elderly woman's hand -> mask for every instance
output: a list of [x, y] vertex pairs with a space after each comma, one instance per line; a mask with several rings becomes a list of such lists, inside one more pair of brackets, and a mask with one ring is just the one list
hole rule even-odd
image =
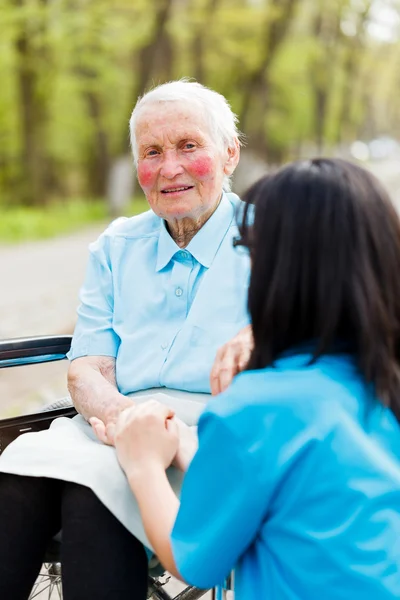
[[134, 402], [130, 401], [127, 405], [116, 408], [110, 416], [107, 422], [105, 422], [100, 419], [96, 417], [92, 417], [88, 420], [93, 429], [98, 439], [103, 443], [107, 445], [114, 445], [114, 441], [112, 436], [115, 428], [116, 423], [120, 414], [125, 410], [134, 406]]
[[177, 452], [179, 445], [179, 437], [177, 425], [173, 418], [175, 413], [169, 408], [153, 399], [143, 404], [136, 405], [123, 411], [120, 415], [115, 425], [111, 424], [107, 426], [107, 437], [112, 440], [117, 452], [118, 459], [121, 466], [128, 476], [136, 471], [150, 469], [155, 466], [165, 469], [171, 464]]
[[248, 362], [254, 345], [252, 329], [252, 325], [248, 325], [241, 330], [235, 337], [224, 345], [218, 350], [210, 376], [211, 394], [216, 395], [224, 391], [230, 384], [234, 376], [245, 368]]

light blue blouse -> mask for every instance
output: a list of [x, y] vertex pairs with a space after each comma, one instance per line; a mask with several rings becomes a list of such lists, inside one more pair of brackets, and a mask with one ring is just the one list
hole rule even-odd
[[232, 238], [238, 234], [235, 216], [240, 200], [233, 194], [224, 194], [217, 209], [184, 250], [180, 249], [169, 234], [163, 220], [150, 211], [136, 217], [115, 221], [90, 248], [90, 257], [85, 281], [80, 293], [81, 304], [78, 310], [78, 319], [69, 356], [70, 360], [87, 355], [102, 355], [116, 357], [116, 373], [119, 389], [124, 394], [155, 387], [165, 387], [195, 392], [210, 392], [209, 377], [217, 349], [236, 334], [249, 320], [247, 309], [247, 293], [249, 274], [249, 257], [232, 248]]
[[240, 374], [225, 393], [211, 400], [199, 423], [199, 449], [184, 479], [181, 497], [181, 506], [172, 535], [172, 548], [177, 567], [185, 580], [198, 587], [209, 588], [220, 582], [236, 565], [235, 600], [392, 600], [400, 598], [400, 427], [393, 414], [370, 396], [351, 358], [344, 356], [327, 356], [306, 368], [310, 355], [295, 355], [278, 361], [276, 367]]

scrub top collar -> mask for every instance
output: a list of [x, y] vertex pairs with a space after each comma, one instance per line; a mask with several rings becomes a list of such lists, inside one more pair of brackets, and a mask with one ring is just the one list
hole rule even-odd
[[[202, 266], [209, 268], [230, 225], [234, 214], [234, 210], [232, 205], [224, 192], [216, 210], [208, 220], [193, 238], [188, 245], [185, 250], [191, 254]], [[174, 255], [182, 250], [176, 243], [170, 235], [167, 229], [165, 221], [161, 220], [160, 233], [158, 244], [157, 255], [156, 271], [162, 270], [170, 261]]]

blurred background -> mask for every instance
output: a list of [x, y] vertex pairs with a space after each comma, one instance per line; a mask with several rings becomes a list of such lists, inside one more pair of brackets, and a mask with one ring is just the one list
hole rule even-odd
[[[133, 215], [147, 207], [136, 183], [128, 142], [128, 119], [138, 96], [156, 84], [183, 77], [192, 78], [224, 94], [237, 114], [247, 140], [233, 185], [239, 194], [262, 173], [288, 160], [324, 154], [341, 156], [361, 162], [380, 177], [400, 205], [400, 0], [0, 0], [0, 284], [0, 338], [53, 333], [67, 333], [73, 330], [79, 287], [83, 279], [88, 243], [98, 235], [107, 221], [119, 214]], [[0, 371], [0, 409], [6, 417], [59, 396], [65, 381], [65, 364], [48, 368], [12, 369]]]

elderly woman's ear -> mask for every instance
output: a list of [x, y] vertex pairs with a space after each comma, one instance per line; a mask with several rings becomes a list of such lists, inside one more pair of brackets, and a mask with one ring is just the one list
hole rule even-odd
[[239, 161], [240, 155], [240, 145], [238, 139], [234, 139], [234, 145], [228, 147], [227, 152], [227, 159], [224, 166], [224, 174], [229, 176], [233, 173]]

